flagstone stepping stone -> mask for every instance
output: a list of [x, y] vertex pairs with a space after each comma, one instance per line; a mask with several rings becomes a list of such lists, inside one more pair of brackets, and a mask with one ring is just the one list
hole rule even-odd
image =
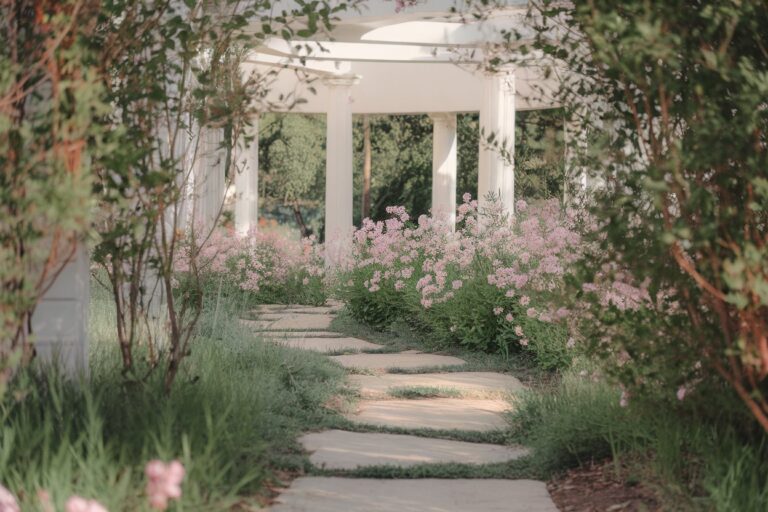
[[558, 512], [543, 482], [530, 480], [472, 479], [370, 479], [323, 477], [300, 477], [292, 482], [291, 487], [277, 498], [277, 504], [270, 509], [274, 512]]
[[385, 354], [361, 354], [334, 356], [330, 358], [345, 367], [350, 368], [357, 368], [379, 370], [386, 370], [394, 368], [414, 368], [448, 366], [453, 366], [466, 364], [466, 361], [452, 356], [447, 356], [423, 353], [389, 353]]
[[457, 390], [468, 395], [479, 395], [513, 393], [525, 388], [518, 379], [510, 375], [491, 372], [451, 372], [449, 373], [400, 374], [363, 375], [352, 375], [348, 377], [354, 386], [359, 387], [361, 395], [369, 397], [379, 397], [386, 396], [391, 389], [398, 388], [419, 387], [438, 388], [442, 390]]
[[328, 330], [334, 317], [326, 314], [318, 315], [292, 314], [284, 315], [262, 315], [258, 320], [244, 320], [248, 326], [260, 330]]
[[519, 458], [530, 453], [526, 448], [435, 439], [406, 435], [374, 433], [361, 433], [336, 430], [306, 434], [299, 439], [306, 450], [311, 452], [310, 461], [317, 467], [328, 469], [346, 469], [351, 470], [365, 466], [378, 466], [382, 465], [404, 467], [430, 463], [451, 463], [480, 464], [497, 463]]
[[305, 337], [294, 337], [290, 337], [280, 338], [272, 337], [269, 341], [295, 348], [320, 352], [349, 351], [356, 351], [382, 348], [382, 346], [352, 337], [317, 337], [311, 332]]
[[434, 429], [442, 430], [490, 431], [509, 427], [501, 413], [510, 408], [509, 402], [502, 400], [462, 399], [437, 398], [433, 399], [401, 400], [382, 400], [360, 401], [358, 413], [347, 415], [347, 418], [358, 423], [389, 427]]

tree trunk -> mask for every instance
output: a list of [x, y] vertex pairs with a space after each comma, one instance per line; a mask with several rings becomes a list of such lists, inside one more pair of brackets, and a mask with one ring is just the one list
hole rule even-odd
[[308, 227], [305, 222], [298, 202], [294, 202], [292, 206], [295, 219], [297, 223], [301, 233], [302, 238], [306, 238], [312, 235], [312, 231]]
[[370, 217], [371, 203], [370, 191], [371, 179], [371, 135], [370, 124], [368, 116], [364, 114], [363, 118], [364, 144], [363, 184], [362, 199], [362, 208], [361, 217], [364, 218]]

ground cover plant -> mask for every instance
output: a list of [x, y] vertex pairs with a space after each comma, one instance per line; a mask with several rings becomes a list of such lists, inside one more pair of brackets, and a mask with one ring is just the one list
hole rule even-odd
[[266, 484], [278, 481], [282, 471], [303, 471], [306, 462], [295, 440], [299, 433], [335, 414], [321, 405], [338, 390], [343, 372], [317, 355], [292, 350], [260, 341], [237, 323], [237, 302], [222, 303], [216, 316], [214, 299], [207, 300], [194, 350], [178, 379], [180, 383], [167, 397], [162, 393], [163, 381], [157, 376], [140, 385], [126, 385], [115, 367], [119, 361], [114, 342], [113, 308], [105, 291], [95, 285], [91, 313], [91, 378], [89, 383], [69, 382], [48, 371], [43, 374], [28, 373], [16, 381], [0, 406], [4, 430], [0, 442], [0, 473], [4, 484], [19, 497], [23, 510], [40, 510], [39, 491], [47, 491], [56, 510], [63, 510], [64, 501], [73, 494], [100, 501], [109, 511], [149, 510], [146, 492], [145, 464], [152, 459], [179, 460], [186, 470], [179, 507], [186, 509], [224, 510], [239, 503], [251, 503], [266, 495]]

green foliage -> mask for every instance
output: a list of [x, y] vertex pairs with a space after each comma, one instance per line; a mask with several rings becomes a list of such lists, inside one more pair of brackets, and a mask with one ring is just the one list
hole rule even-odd
[[87, 22], [94, 13], [95, 2], [64, 1], [39, 6], [39, 11], [34, 11], [27, 1], [3, 2], [0, 6], [0, 102], [0, 398], [17, 365], [31, 360], [34, 334], [29, 332], [31, 317], [40, 298], [83, 241], [91, 219], [92, 203], [89, 192], [93, 176], [91, 163], [105, 148], [96, 121], [106, 110], [98, 77], [88, 62], [90, 55], [82, 40], [93, 27]]
[[132, 511], [148, 510], [144, 493], [144, 464], [151, 459], [180, 459], [187, 469], [180, 509], [223, 510], [265, 494], [265, 485], [275, 480], [277, 470], [303, 470], [306, 462], [295, 436], [335, 415], [321, 405], [340, 388], [344, 372], [320, 356], [288, 349], [256, 339], [237, 323], [238, 303], [224, 302], [216, 313], [213, 301], [204, 312], [195, 349], [179, 378], [185, 385], [175, 387], [169, 396], [164, 398], [162, 378], [152, 378], [142, 385], [126, 386], [114, 368], [119, 362], [114, 335], [113, 309], [106, 291], [95, 286], [91, 314], [91, 381], [87, 383], [66, 383], [48, 368], [43, 376], [30, 373], [13, 385], [30, 394], [19, 403], [9, 394], [0, 405], [3, 434], [0, 438], [0, 468], [4, 485], [22, 499], [23, 510], [37, 510], [36, 491], [46, 489], [59, 509], [71, 493], [100, 500], [112, 511]]
[[736, 510], [763, 510], [768, 504], [768, 439], [759, 429], [739, 430], [745, 413], [738, 409], [730, 391], [710, 389], [674, 403], [661, 397], [630, 398], [628, 406], [620, 406], [618, 390], [608, 385], [598, 372], [584, 371], [580, 375], [570, 370], [553, 388], [523, 394], [511, 418], [515, 431], [533, 451], [531, 466], [546, 475], [593, 460], [613, 459], [616, 468], [660, 489], [660, 496], [681, 509], [729, 511]]
[[522, 441], [534, 451], [536, 464], [545, 472], [551, 472], [594, 460], [599, 461], [611, 456], [611, 440], [618, 429], [627, 427], [627, 410], [619, 406], [619, 392], [604, 383], [594, 383], [587, 378], [568, 372], [554, 390], [543, 392], [532, 391], [522, 395], [512, 416], [513, 429], [523, 437]]
[[[574, 140], [575, 170], [586, 170], [591, 182], [598, 185], [588, 199], [594, 219], [590, 247], [567, 295], [589, 304], [575, 318], [592, 353], [613, 359], [605, 368], [638, 394], [665, 388], [667, 393], [698, 380], [728, 380], [759, 423], [768, 431], [768, 272], [768, 189], [766, 185], [768, 116], [764, 101], [768, 93], [768, 63], [764, 47], [768, 24], [768, 6], [762, 2], [714, 1], [704, 5], [682, 1], [659, 3], [602, 1], [576, 2], [571, 9], [545, 0], [539, 36], [531, 46], [555, 56], [571, 70], [557, 95], [570, 117], [578, 122], [587, 144]], [[634, 297], [630, 307], [608, 296], [632, 288]], [[584, 291], [583, 284], [596, 285], [598, 292]]]

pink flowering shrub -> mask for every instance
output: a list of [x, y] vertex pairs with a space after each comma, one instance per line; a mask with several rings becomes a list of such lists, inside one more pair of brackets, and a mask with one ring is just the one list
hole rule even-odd
[[399, 318], [441, 340], [480, 350], [506, 353], [521, 349], [533, 352], [540, 364], [548, 368], [564, 366], [570, 359], [565, 328], [561, 322], [568, 314], [568, 309], [549, 306], [553, 297], [559, 295], [567, 266], [578, 258], [580, 239], [571, 222], [554, 201], [529, 206], [521, 201], [518, 206], [518, 214], [512, 219], [505, 217], [496, 204], [480, 214], [476, 202], [466, 193], [462, 204], [458, 207], [456, 231], [441, 217], [421, 216], [414, 224], [403, 207], [389, 207], [390, 218], [377, 223], [367, 219], [354, 236], [353, 259], [343, 271], [340, 293], [357, 319], [381, 329]]
[[[250, 232], [246, 237], [237, 235], [233, 230], [216, 230], [200, 249], [198, 261], [198, 271], [203, 277], [205, 289], [210, 293], [244, 293], [247, 298], [256, 303], [280, 303], [323, 304], [326, 299], [324, 281], [325, 271], [322, 247], [312, 237], [295, 242], [275, 233]], [[186, 251], [176, 263], [177, 279], [181, 285], [185, 276], [190, 270]]]

